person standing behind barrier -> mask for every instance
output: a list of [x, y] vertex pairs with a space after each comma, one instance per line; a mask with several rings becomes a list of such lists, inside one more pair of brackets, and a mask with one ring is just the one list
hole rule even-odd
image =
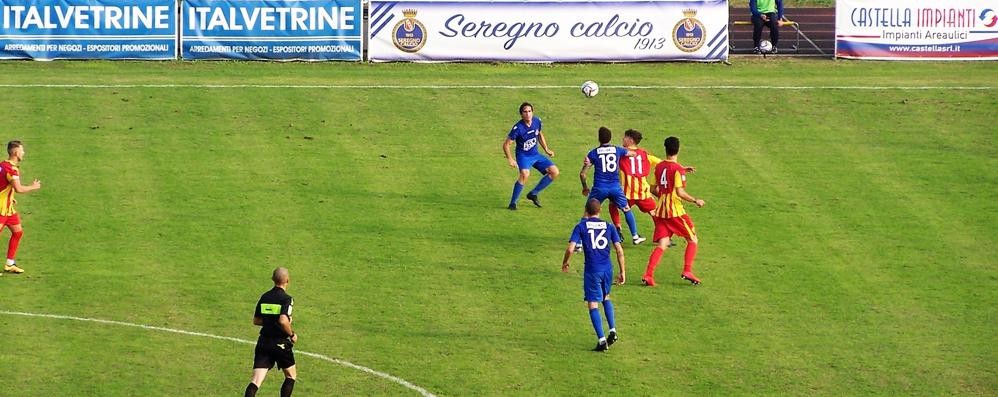
[[761, 53], [760, 46], [763, 26], [769, 27], [770, 31], [770, 40], [772, 44], [772, 53], [776, 53], [779, 39], [779, 21], [782, 20], [784, 9], [782, 0], [749, 0], [749, 8], [752, 14], [754, 52]]

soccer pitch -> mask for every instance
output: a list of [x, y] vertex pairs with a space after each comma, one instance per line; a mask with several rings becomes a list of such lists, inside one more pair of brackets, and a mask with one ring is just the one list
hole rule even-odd
[[[732, 64], [623, 64], [547, 65], [180, 62], [1, 62], [3, 137], [26, 143], [21, 175], [42, 180], [42, 190], [18, 196], [25, 232], [17, 259], [27, 273], [2, 275], [0, 360], [6, 370], [0, 394], [16, 396], [85, 395], [240, 395], [250, 377], [256, 332], [252, 310], [276, 265], [289, 267], [299, 351], [296, 395], [645, 395], [995, 395], [998, 391], [998, 250], [998, 89], [995, 63], [903, 63], [744, 58]], [[625, 246], [628, 282], [612, 290], [621, 340], [606, 354], [590, 352], [595, 340], [582, 300], [580, 255], [569, 274], [560, 273], [561, 255], [583, 205], [577, 173], [602, 124], [613, 129], [615, 144], [628, 127], [643, 131], [647, 150], [661, 156], [665, 136], [682, 138], [681, 162], [698, 167], [687, 188], [708, 205], [690, 209], [701, 239], [695, 270], [704, 283], [696, 288], [679, 279], [683, 244], [665, 254], [657, 270], [658, 287], [638, 286], [652, 245]], [[516, 213], [505, 209], [516, 173], [507, 167], [500, 145], [524, 100], [533, 103], [562, 174], [542, 195], [543, 209], [522, 200]], [[600, 95], [587, 100], [577, 86], [587, 79], [601, 84]], [[281, 376], [272, 372], [258, 395], [277, 395]], [[651, 236], [651, 219], [639, 214], [641, 234]]]

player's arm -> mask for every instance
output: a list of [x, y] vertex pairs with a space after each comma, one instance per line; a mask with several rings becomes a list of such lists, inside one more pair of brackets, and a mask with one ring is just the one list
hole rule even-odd
[[549, 148], [547, 144], [545, 136], [542, 131], [539, 131], [538, 134], [540, 144], [542, 148], [548, 156], [553, 157], [555, 156], [555, 153], [551, 150]]
[[40, 189], [41, 185], [39, 179], [34, 179], [32, 185], [25, 186], [21, 184], [19, 176], [15, 175], [10, 177], [10, 181], [13, 188], [15, 192], [20, 193], [25, 193], [39, 189]]
[[293, 330], [291, 326], [291, 321], [289, 316], [285, 314], [281, 314], [278, 319], [278, 324], [281, 329], [288, 335], [289, 335], [293, 343], [297, 343], [297, 336]]
[[514, 141], [507, 136], [503, 144], [503, 148], [504, 154], [511, 168], [517, 168], [517, 164], [511, 153], [511, 146]]
[[678, 196], [684, 200], [694, 203], [698, 208], [705, 206], [705, 201], [701, 199], [697, 199], [690, 195], [685, 190], [682, 186], [676, 186], [675, 189]]
[[574, 252], [576, 245], [575, 241], [570, 241], [564, 254], [562, 266], [562, 271], [567, 273], [570, 266], [570, 260]]
[[582, 196], [588, 196], [590, 192], [587, 182], [587, 174], [588, 170], [592, 165], [588, 157], [586, 157], [583, 165], [580, 171], [580, 181], [582, 185]]
[[261, 316], [257, 315], [255, 315], [253, 319], [253, 324], [257, 326], [262, 326], [263, 324], [263, 320]]
[[614, 247], [616, 254], [618, 264], [619, 272], [617, 282], [618, 284], [622, 285], [626, 282], [626, 277], [625, 260], [624, 251], [621, 244], [618, 242], [614, 242]]

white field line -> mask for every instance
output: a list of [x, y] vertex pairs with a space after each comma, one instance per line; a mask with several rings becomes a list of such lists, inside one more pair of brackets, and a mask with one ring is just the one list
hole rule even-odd
[[[241, 89], [247, 88], [260, 89], [448, 89], [458, 90], [463, 89], [578, 89], [577, 85], [297, 85], [275, 84], [0, 84], [0, 88], [105, 88], [109, 89], [128, 88], [196, 88]], [[669, 85], [603, 85], [602, 89], [639, 90], [752, 90], [765, 89], [788, 90], [994, 90], [998, 87], [986, 86], [806, 86], [754, 85], [705, 85], [701, 86]]]
[[[0, 314], [68, 320], [132, 327], [150, 330], [174, 333], [183, 335], [203, 337], [253, 345], [254, 341], [236, 338], [183, 330], [103, 319], [90, 318], [50, 314], [19, 312], [0, 310]], [[434, 397], [436, 396], [425, 389], [398, 377], [343, 360], [320, 354], [302, 351], [296, 351], [297, 354], [308, 356], [364, 372], [396, 383], [414, 391], [425, 397]]]

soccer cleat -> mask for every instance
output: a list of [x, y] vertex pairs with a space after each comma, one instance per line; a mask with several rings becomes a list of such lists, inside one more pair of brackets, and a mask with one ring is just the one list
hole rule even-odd
[[761, 54], [762, 52], [760, 47], [756, 46], [753, 50], [753, 53], [757, 54]]
[[24, 270], [12, 264], [9, 265], [5, 264], [3, 268], [4, 272], [14, 273], [19, 274], [24, 272]]
[[620, 225], [615, 225], [616, 230], [618, 234], [618, 235], [623, 236], [622, 232], [621, 227]]
[[675, 247], [677, 244], [674, 239], [670, 239], [670, 242], [668, 247]]
[[616, 331], [610, 331], [607, 336], [607, 347], [608, 347], [614, 344], [618, 339]]
[[656, 285], [654, 280], [652, 277], [644, 276], [641, 281], [643, 285], [650, 287], [654, 287]]
[[633, 245], [638, 245], [647, 240], [647, 239], [642, 237], [638, 235], [636, 235], [632, 237], [632, 241]]
[[528, 193], [526, 197], [528, 200], [532, 201], [535, 206], [540, 208], [542, 206], [537, 195], [532, 193]]
[[607, 342], [608, 341], [600, 341], [596, 346], [596, 347], [592, 349], [593, 351], [602, 352], [608, 350], [609, 346]]
[[778, 49], [774, 44], [770, 52], [772, 54], [776, 54], [778, 53]]
[[517, 210], [517, 208], [516, 204], [509, 204], [509, 206], [507, 208], [510, 210]]
[[681, 278], [688, 281], [693, 285], [698, 285], [701, 283], [699, 279], [690, 272], [684, 272], [681, 274]]

